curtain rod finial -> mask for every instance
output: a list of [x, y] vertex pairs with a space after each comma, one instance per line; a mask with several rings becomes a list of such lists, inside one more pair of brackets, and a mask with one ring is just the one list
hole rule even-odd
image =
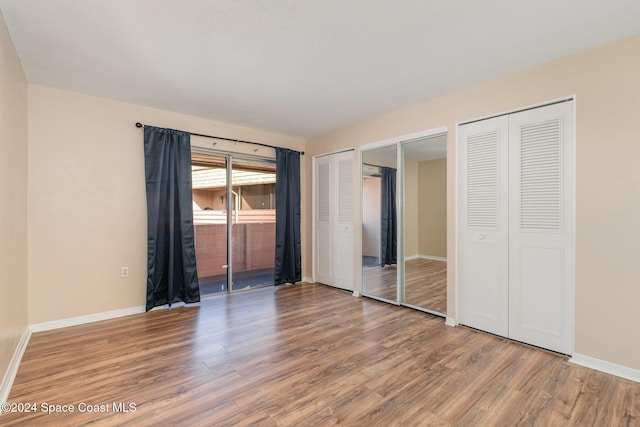
[[142, 128], [143, 126], [140, 122], [136, 122], [135, 126], [138, 128]]

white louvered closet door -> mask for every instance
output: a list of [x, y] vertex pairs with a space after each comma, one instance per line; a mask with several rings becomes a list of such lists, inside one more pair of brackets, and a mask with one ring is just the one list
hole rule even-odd
[[314, 253], [315, 281], [349, 290], [354, 290], [354, 238], [353, 205], [354, 166], [353, 151], [339, 153], [315, 158], [315, 172], [314, 177], [316, 190], [314, 231], [315, 235], [315, 249]]
[[462, 191], [460, 217], [460, 246], [459, 250], [460, 274], [459, 283], [460, 323], [503, 336], [508, 335], [508, 118], [504, 116], [460, 126], [461, 174]]
[[571, 327], [573, 296], [573, 194], [573, 162], [571, 146], [573, 135], [572, 101], [509, 115], [510, 144], [509, 249], [509, 337], [524, 342], [570, 355], [572, 349]]
[[330, 157], [325, 156], [315, 159], [315, 171], [314, 176], [316, 192], [316, 199], [314, 204], [315, 214], [315, 222], [314, 226], [315, 240], [314, 256], [315, 278], [317, 282], [328, 284], [332, 284], [334, 272], [332, 250], [334, 243], [333, 237], [332, 208], [331, 198], [332, 196], [332, 162]]
[[335, 238], [334, 259], [335, 268], [334, 271], [334, 286], [344, 289], [354, 290], [354, 233], [353, 210], [354, 167], [353, 152], [349, 151], [338, 155], [337, 162], [337, 208], [334, 234]]
[[460, 176], [461, 180], [459, 269], [459, 323], [499, 335], [566, 354], [572, 354], [572, 330], [574, 275], [574, 212], [573, 101], [528, 110], [460, 126]]

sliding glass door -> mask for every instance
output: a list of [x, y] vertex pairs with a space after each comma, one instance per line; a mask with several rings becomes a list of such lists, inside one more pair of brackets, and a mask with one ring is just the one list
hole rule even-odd
[[231, 264], [232, 290], [238, 290], [273, 284], [275, 251], [275, 164], [260, 163], [243, 160], [232, 160], [232, 184], [230, 189], [231, 211], [231, 237], [232, 253]]
[[258, 159], [240, 159], [224, 154], [220, 155], [196, 150], [192, 153], [193, 204], [196, 256], [201, 295], [247, 289], [273, 284], [273, 276], [275, 245], [275, 162]]
[[194, 152], [192, 156], [192, 183], [194, 230], [197, 268], [201, 295], [227, 291], [229, 289], [227, 278], [227, 212], [225, 203], [227, 191], [227, 158], [223, 156], [208, 155]]

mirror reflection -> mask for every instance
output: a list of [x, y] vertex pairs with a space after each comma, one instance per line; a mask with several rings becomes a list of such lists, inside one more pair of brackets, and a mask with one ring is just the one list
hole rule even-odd
[[362, 209], [363, 213], [362, 238], [363, 294], [392, 302], [397, 302], [397, 246], [398, 242], [397, 229], [397, 149], [395, 145], [362, 151]]
[[405, 225], [404, 248], [405, 259], [404, 298], [402, 303], [442, 315], [446, 315], [446, 300], [447, 242], [446, 238], [447, 220], [446, 197], [446, 134], [403, 144], [402, 149], [404, 161], [404, 215]]

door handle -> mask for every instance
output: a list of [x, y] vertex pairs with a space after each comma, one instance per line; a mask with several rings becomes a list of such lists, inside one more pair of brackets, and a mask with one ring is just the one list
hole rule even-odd
[[221, 267], [225, 269], [229, 268], [228, 267], [228, 264], [223, 265]]
[[476, 237], [480, 240], [484, 240], [487, 236], [486, 234], [482, 233], [481, 233]]

